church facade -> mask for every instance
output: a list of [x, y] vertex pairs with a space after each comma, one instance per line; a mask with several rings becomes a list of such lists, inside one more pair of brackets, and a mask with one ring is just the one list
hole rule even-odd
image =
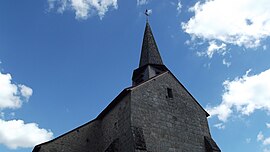
[[79, 127], [52, 140], [35, 146], [32, 152], [219, 152], [221, 151], [211, 136], [207, 119], [209, 115], [196, 100], [168, 69], [163, 63], [160, 55], [149, 24], [147, 21], [145, 29], [142, 47], [139, 67], [133, 71], [132, 86], [125, 89], [93, 120]]

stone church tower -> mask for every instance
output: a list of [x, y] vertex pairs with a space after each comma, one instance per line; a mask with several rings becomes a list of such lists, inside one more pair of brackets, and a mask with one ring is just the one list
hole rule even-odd
[[45, 143], [35, 146], [32, 152], [220, 152], [220, 150], [210, 134], [207, 118], [209, 115], [196, 100], [167, 68], [163, 63], [151, 30], [149, 23], [147, 21], [145, 29], [142, 47], [139, 67], [134, 70], [132, 79], [133, 85], [123, 90], [97, 117], [93, 120], [73, 130]]

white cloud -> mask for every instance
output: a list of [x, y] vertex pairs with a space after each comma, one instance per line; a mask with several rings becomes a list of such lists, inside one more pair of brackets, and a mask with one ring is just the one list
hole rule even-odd
[[223, 58], [222, 63], [228, 67], [230, 67], [231, 63], [232, 62], [228, 62], [226, 61], [228, 60], [224, 59]]
[[51, 131], [40, 128], [38, 126], [36, 123], [26, 123], [25, 124], [23, 120], [12, 120], [8, 121], [2, 120], [0, 118], [0, 143], [3, 144], [12, 149], [21, 148], [29, 148], [35, 146], [35, 145], [52, 139], [53, 135]]
[[149, 0], [137, 0], [137, 5], [145, 5], [149, 3]]
[[[61, 3], [61, 5], [59, 5], [59, 7], [57, 8], [57, 11], [58, 13], [64, 13], [65, 10], [66, 10], [67, 7], [69, 6], [67, 5], [68, 0], [60, 0]], [[48, 0], [48, 1], [55, 1], [55, 0]], [[78, 12], [76, 11], [76, 13]], [[54, 4], [53, 4], [54, 5]], [[77, 14], [76, 14], [77, 15]], [[77, 17], [77, 16], [76, 16]]]
[[227, 121], [228, 117], [230, 117], [233, 111], [232, 112], [231, 107], [227, 105], [222, 103], [222, 104], [219, 105], [215, 107], [207, 107], [206, 110], [210, 115], [211, 117], [217, 115], [218, 119], [224, 122]]
[[257, 136], [257, 141], [262, 143], [262, 146], [264, 146], [264, 148], [263, 152], [270, 152], [270, 149], [269, 149], [265, 147], [270, 145], [270, 137], [266, 138], [261, 131], [260, 131]]
[[222, 123], [217, 123], [219, 124], [216, 124], [213, 126], [219, 129], [225, 129], [225, 125]]
[[56, 0], [48, 0], [48, 8], [49, 10], [54, 9], [55, 5], [56, 4], [54, 4]]
[[236, 115], [238, 114], [243, 115], [248, 115], [252, 114], [256, 110], [265, 110], [266, 112], [270, 112], [270, 96], [269, 92], [270, 88], [270, 80], [269, 82], [270, 74], [270, 69], [267, 70], [256, 75], [249, 75], [250, 70], [247, 71], [246, 74], [239, 78], [235, 78], [235, 79], [231, 81], [227, 80], [223, 83], [224, 88], [224, 92], [222, 96], [222, 102], [218, 105], [214, 107], [207, 106], [206, 110], [210, 113], [211, 116], [217, 116], [219, 120], [225, 122], [233, 113]]
[[263, 50], [267, 50], [267, 46], [265, 44], [263, 47]]
[[28, 101], [29, 99], [32, 95], [33, 94], [33, 90], [30, 88], [24, 85], [18, 85], [20, 89], [21, 93], [21, 95], [27, 99]]
[[270, 145], [270, 137], [266, 138], [263, 142], [264, 145]]
[[257, 141], [259, 141], [263, 143], [263, 145], [270, 145], [270, 137], [266, 138], [265, 137], [261, 131], [260, 131], [257, 136]]
[[19, 97], [18, 94], [18, 89], [16, 85], [11, 83], [11, 79], [12, 79], [10, 74], [4, 74], [0, 73], [0, 105], [0, 109], [9, 108], [19, 108], [21, 106], [21, 102]]
[[217, 41], [210, 41], [209, 44], [209, 46], [207, 50], [207, 56], [210, 58], [212, 58], [213, 54], [216, 53], [223, 54], [225, 52], [226, 48], [226, 44], [223, 43], [219, 45], [215, 42]]
[[[206, 51], [200, 51], [196, 52], [197, 55], [201, 57], [202, 56], [206, 56], [211, 59], [215, 53], [220, 54], [224, 56], [226, 53], [226, 49], [227, 45], [224, 43], [217, 43], [214, 39], [213, 41], [209, 41], [208, 43], [208, 47]], [[186, 43], [188, 46], [191, 42], [190, 41], [186, 41]]]
[[267, 128], [270, 128], [270, 123], [266, 123]]
[[177, 4], [177, 12], [180, 13], [181, 13], [182, 5], [180, 0], [179, 0]]
[[117, 0], [48, 0], [49, 10], [56, 9], [57, 9], [57, 12], [62, 13], [67, 10], [71, 10], [75, 11], [75, 15], [76, 19], [86, 19], [96, 14], [102, 19], [105, 15], [109, 8], [117, 9], [118, 5], [117, 4]]
[[38, 124], [34, 123], [26, 123], [22, 120], [4, 120], [6, 116], [10, 118], [15, 118], [15, 112], [11, 112], [8, 116], [2, 111], [6, 109], [14, 109], [21, 108], [23, 102], [27, 102], [30, 97], [32, 96], [33, 90], [25, 85], [12, 83], [12, 78], [10, 74], [4, 74], [0, 72], [0, 143], [6, 146], [11, 149], [24, 148], [29, 148], [35, 146], [35, 145], [52, 139], [53, 133], [49, 130], [44, 129], [38, 127]]
[[0, 72], [0, 109], [5, 109], [7, 108], [12, 109], [16, 109], [21, 107], [23, 103], [23, 98], [26, 98], [26, 102], [32, 94], [32, 89], [24, 85], [17, 85], [12, 83], [12, 78], [10, 74], [4, 74]]
[[270, 10], [269, 8], [270, 4], [270, 0], [236, 0], [208, 0], [197, 2], [189, 11], [196, 14], [185, 23], [182, 23], [182, 29], [193, 37], [209, 41], [216, 40], [220, 41], [226, 44], [231, 44], [239, 46], [243, 46], [247, 48], [253, 48], [261, 45], [261, 41], [266, 38], [270, 36]]
[[258, 135], [257, 136], [257, 141], [263, 141], [264, 140], [264, 136], [261, 131], [260, 131]]

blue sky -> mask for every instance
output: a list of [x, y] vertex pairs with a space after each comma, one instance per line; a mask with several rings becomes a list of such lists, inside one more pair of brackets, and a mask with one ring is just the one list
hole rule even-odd
[[41, 0], [37, 1], [27, 0], [22, 1], [8, 0], [1, 0], [0, 6], [0, 152], [24, 152], [31, 151], [34, 145], [56, 137], [95, 118], [123, 89], [131, 85], [132, 71], [138, 66], [143, 34], [145, 23], [144, 9], [151, 9], [150, 23], [163, 60], [166, 65], [198, 101], [212, 116], [208, 119], [212, 135], [223, 152], [270, 152], [270, 122], [269, 118], [270, 110], [270, 69], [269, 52], [270, 21], [269, 0], [210, 0], [203, 1], [195, 0], [137, 0], [132, 1], [116, 0]]

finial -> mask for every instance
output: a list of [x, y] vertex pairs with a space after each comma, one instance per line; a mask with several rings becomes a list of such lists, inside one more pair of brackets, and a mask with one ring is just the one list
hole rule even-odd
[[152, 12], [152, 10], [150, 10], [146, 9], [145, 11], [146, 19], [147, 23], [148, 22], [148, 18]]

